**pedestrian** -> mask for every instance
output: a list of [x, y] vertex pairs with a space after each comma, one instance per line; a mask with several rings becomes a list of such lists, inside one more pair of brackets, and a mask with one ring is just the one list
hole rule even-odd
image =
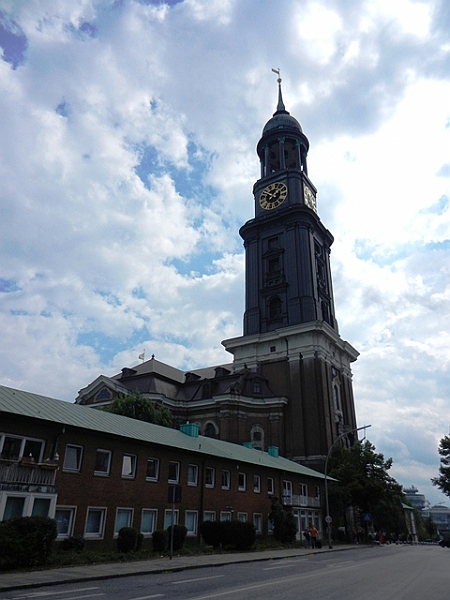
[[306, 548], [309, 549], [310, 545], [310, 534], [309, 529], [310, 528], [306, 527], [303, 532], [304, 543]]
[[318, 531], [313, 524], [309, 529], [311, 540], [311, 546], [314, 550], [317, 546], [317, 543]]

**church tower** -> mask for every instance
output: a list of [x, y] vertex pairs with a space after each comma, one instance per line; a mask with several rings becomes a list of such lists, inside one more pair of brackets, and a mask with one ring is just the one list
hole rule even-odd
[[289, 399], [285, 407], [283, 434], [280, 449], [285, 456], [314, 468], [323, 467], [328, 450], [339, 435], [356, 428], [350, 363], [357, 359], [358, 353], [352, 346], [340, 338], [335, 313], [329, 252], [334, 238], [322, 223], [317, 212], [316, 189], [308, 176], [307, 161], [309, 142], [299, 123], [285, 108], [282, 96], [281, 81], [278, 77], [278, 102], [276, 111], [266, 124], [257, 146], [260, 168], [260, 177], [253, 186], [255, 217], [241, 227], [240, 234], [244, 241], [246, 261], [246, 299], [243, 336], [223, 341], [225, 348], [234, 355], [234, 370], [248, 369], [258, 372], [270, 382], [271, 389], [278, 395]]

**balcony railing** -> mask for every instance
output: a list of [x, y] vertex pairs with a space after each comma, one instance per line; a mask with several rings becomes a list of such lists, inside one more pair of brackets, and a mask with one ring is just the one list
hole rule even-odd
[[36, 487], [46, 487], [53, 488], [55, 484], [56, 472], [58, 465], [46, 463], [36, 464], [26, 464], [24, 465], [15, 463], [11, 464], [4, 464], [0, 463], [0, 485], [3, 489], [12, 487], [15, 489], [26, 489], [31, 486]]
[[285, 494], [283, 497], [283, 504], [286, 505], [296, 507], [309, 507], [320, 508], [320, 498], [291, 494]]

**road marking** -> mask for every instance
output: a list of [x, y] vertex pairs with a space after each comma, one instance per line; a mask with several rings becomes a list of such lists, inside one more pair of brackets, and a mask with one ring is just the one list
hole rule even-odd
[[[228, 590], [211, 594], [209, 595], [193, 598], [192, 600], [209, 600], [213, 598], [217, 598], [223, 596], [240, 594], [250, 592], [260, 588], [279, 585], [279, 579], [275, 580], [253, 585], [240, 588], [235, 588]], [[283, 579], [283, 582], [290, 582], [316, 577], [320, 574], [320, 571], [313, 571], [315, 572], [304, 574], [298, 574], [294, 576]], [[340, 568], [339, 572], [350, 569], [355, 568], [355, 564], [348, 567]], [[327, 570], [327, 575], [332, 574], [333, 570]], [[338, 569], [334, 570], [338, 571]]]
[[188, 579], [177, 581], [170, 582], [174, 585], [183, 584], [185, 583], [196, 582], [207, 580], [220, 578], [224, 578], [226, 576], [222, 575], [218, 575], [214, 576], [211, 576], [198, 578]]
[[[65, 590], [67, 591], [49, 592], [37, 592], [20, 596], [16, 596], [15, 599], [18, 600], [21, 598], [36, 598], [41, 597], [58, 595], [65, 594], [74, 593], [74, 590]], [[82, 588], [76, 590], [77, 593], [95, 590], [99, 589], [99, 586], [92, 587]]]
[[165, 595], [163, 594], [153, 594], [150, 596], [141, 596], [138, 598], [129, 598], [129, 600], [147, 600], [150, 598], [160, 598]]
[[300, 563], [308, 562], [304, 559], [298, 560], [292, 559], [290, 560], [286, 560], [280, 561], [280, 563], [275, 566], [267, 567], [263, 568], [264, 571], [280, 569], [289, 567], [289, 568], [293, 566], [293, 564], [297, 565]]

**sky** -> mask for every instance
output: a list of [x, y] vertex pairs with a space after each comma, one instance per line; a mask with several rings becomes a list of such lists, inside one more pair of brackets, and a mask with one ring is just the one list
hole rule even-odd
[[429, 480], [439, 472], [438, 441], [450, 432], [450, 209], [450, 4], [443, 0], [181, 0], [0, 0], [0, 384], [70, 401], [99, 374], [111, 376], [138, 363], [141, 352], [184, 370], [231, 362], [220, 341], [241, 335], [244, 306], [244, 254], [238, 227], [254, 216], [253, 183], [260, 177], [256, 147], [264, 125], [276, 110], [277, 84], [272, 68], [280, 68], [285, 106], [299, 121], [310, 142], [307, 171], [318, 192], [318, 216], [335, 237], [331, 255], [336, 314], [341, 337], [361, 352], [352, 369], [358, 425], [371, 424], [367, 436], [379, 452], [395, 461], [390, 472], [403, 486], [415, 485], [432, 504], [450, 502]]

